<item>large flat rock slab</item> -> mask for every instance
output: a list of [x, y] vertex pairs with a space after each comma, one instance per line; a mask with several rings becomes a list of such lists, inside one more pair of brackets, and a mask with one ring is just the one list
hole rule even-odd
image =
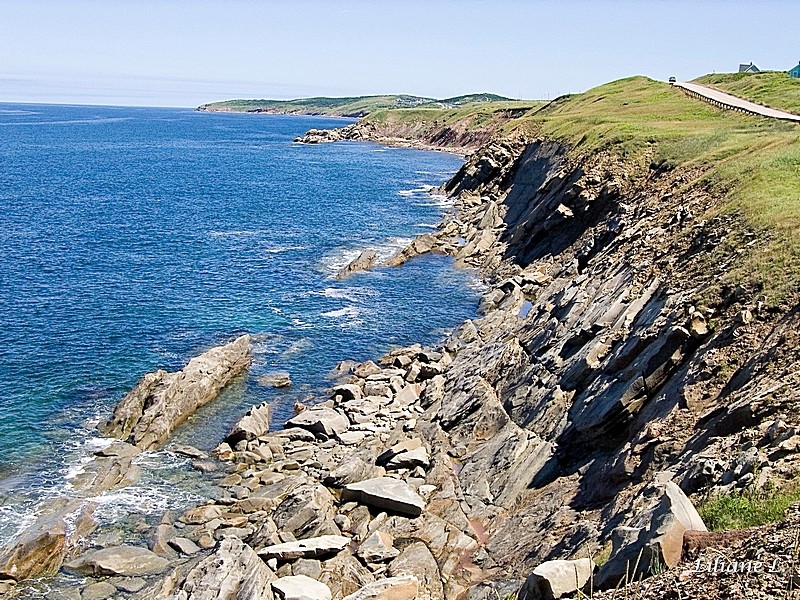
[[167, 570], [170, 564], [168, 560], [143, 547], [122, 545], [124, 546], [111, 547], [85, 553], [77, 559], [65, 565], [68, 570], [75, 571], [85, 575], [104, 576], [138, 576], [158, 574]]
[[274, 558], [280, 560], [290, 560], [300, 558], [312, 558], [337, 553], [347, 547], [350, 542], [350, 538], [337, 535], [326, 535], [318, 537], [283, 543], [266, 547], [258, 551], [258, 555], [267, 560]]
[[389, 477], [379, 477], [347, 485], [343, 488], [342, 497], [345, 501], [353, 500], [366, 505], [391, 511], [414, 517], [419, 516], [426, 506], [425, 502], [409, 485], [400, 480]]
[[315, 434], [324, 436], [330, 438], [347, 431], [350, 424], [348, 419], [342, 413], [330, 408], [311, 408], [304, 411], [286, 422], [286, 428], [296, 427], [305, 429]]

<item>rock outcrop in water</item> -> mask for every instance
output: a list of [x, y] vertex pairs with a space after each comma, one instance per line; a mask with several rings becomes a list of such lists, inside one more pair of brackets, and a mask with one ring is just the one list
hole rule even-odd
[[[144, 450], [154, 449], [164, 443], [176, 426], [198, 408], [214, 399], [232, 379], [243, 372], [250, 365], [250, 337], [245, 335], [228, 344], [213, 348], [191, 360], [183, 370], [176, 373], [156, 372], [147, 375], [116, 407], [114, 417], [101, 429], [105, 434], [132, 440], [140, 445], [117, 441], [96, 452], [92, 460], [84, 464], [71, 482], [70, 498], [51, 501], [40, 508], [41, 517], [0, 550], [0, 578], [14, 581], [55, 574], [67, 559], [79, 554], [86, 539], [98, 526], [91, 517], [97, 504], [89, 499], [112, 489], [126, 486], [138, 479], [139, 467], [133, 464], [134, 458]], [[123, 566], [129, 571], [158, 572], [166, 566], [166, 561], [143, 555], [142, 549], [134, 547], [108, 550], [104, 555], [93, 556], [104, 561], [94, 563], [86, 555], [73, 562], [73, 568], [80, 570], [87, 564], [94, 573], [107, 574], [106, 561]], [[252, 431], [256, 434], [264, 431], [264, 410], [253, 409], [257, 412], [242, 421], [232, 435]]]
[[179, 372], [171, 373], [161, 370], [146, 375], [136, 386], [115, 408], [113, 417], [98, 429], [103, 435], [123, 439], [143, 450], [159, 449], [168, 439], [174, 428], [202, 406], [213, 400], [230, 381], [245, 371], [250, 366], [250, 335], [243, 335], [228, 344], [213, 348], [192, 360]]

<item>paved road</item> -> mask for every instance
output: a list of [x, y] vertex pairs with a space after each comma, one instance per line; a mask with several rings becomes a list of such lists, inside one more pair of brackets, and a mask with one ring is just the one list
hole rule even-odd
[[691, 83], [681, 82], [677, 82], [672, 84], [685, 90], [691, 95], [698, 97], [711, 103], [721, 108], [739, 111], [762, 116], [772, 118], [800, 123], [800, 116], [775, 109], [769, 108], [705, 86]]

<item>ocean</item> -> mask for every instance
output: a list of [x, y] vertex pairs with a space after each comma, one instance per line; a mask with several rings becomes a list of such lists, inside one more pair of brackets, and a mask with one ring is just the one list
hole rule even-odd
[[[69, 478], [100, 442], [93, 427], [144, 374], [159, 368], [179, 369], [194, 355], [246, 331], [254, 336], [254, 363], [247, 379], [236, 384], [177, 432], [176, 440], [211, 450], [249, 405], [271, 401], [276, 425], [290, 416], [295, 401], [324, 401], [331, 369], [341, 360], [375, 358], [395, 345], [435, 342], [475, 312], [481, 289], [473, 274], [455, 269], [448, 257], [424, 256], [396, 269], [381, 268], [339, 282], [333, 277], [339, 268], [369, 246], [386, 258], [418, 234], [431, 231], [449, 204], [430, 192], [458, 168], [463, 160], [455, 155], [358, 143], [299, 145], [292, 140], [310, 128], [337, 127], [350, 121], [330, 118], [201, 113], [186, 109], [170, 109], [0, 104], [0, 511], [0, 543], [31, 520], [43, 498], [68, 494]], [[165, 452], [142, 458], [152, 467], [138, 492], [110, 494], [99, 502], [110, 507], [108, 517], [170, 508], [177, 493], [187, 503], [202, 491], [184, 492], [172, 480], [191, 479], [183, 459]], [[259, 376], [279, 371], [291, 373], [293, 387], [279, 390], [259, 385]]]

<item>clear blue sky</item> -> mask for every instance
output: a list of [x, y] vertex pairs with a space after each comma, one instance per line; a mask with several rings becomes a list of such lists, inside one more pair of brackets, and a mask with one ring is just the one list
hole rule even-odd
[[284, 2], [233, 0], [0, 0], [0, 101], [183, 106], [236, 97], [283, 98], [316, 95], [348, 95], [402, 93], [439, 97], [483, 91], [524, 98], [551, 98], [632, 74], [687, 79], [709, 72], [735, 70], [739, 62], [753, 61], [761, 68], [788, 69], [800, 61], [800, 0], [594, 0], [495, 0], [288, 0]]

